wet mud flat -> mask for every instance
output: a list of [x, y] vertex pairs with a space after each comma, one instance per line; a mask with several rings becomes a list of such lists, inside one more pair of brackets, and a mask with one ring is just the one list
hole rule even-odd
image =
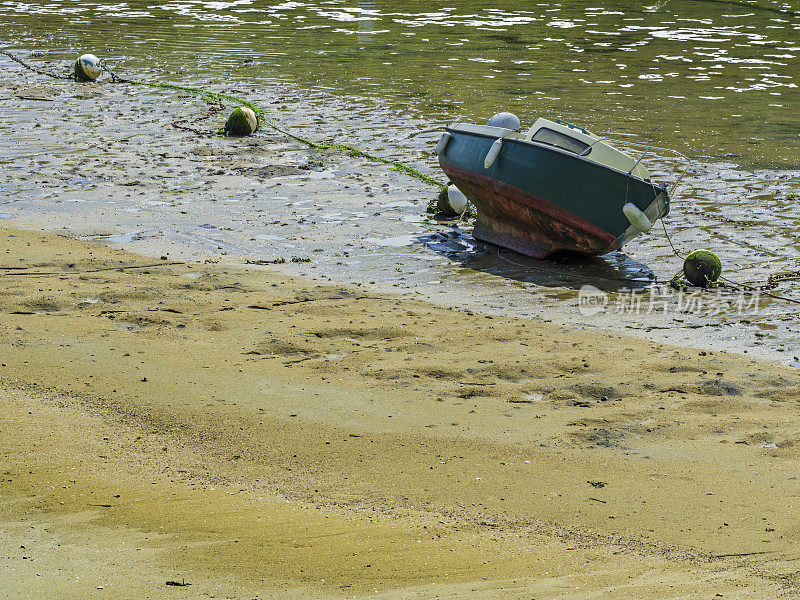
[[[314, 151], [268, 128], [249, 138], [235, 139], [176, 130], [171, 123], [182, 118], [213, 135], [225, 116], [202, 121], [210, 107], [203, 102], [174, 94], [110, 84], [87, 85], [50, 81], [42, 77], [10, 78], [6, 70], [0, 85], [9, 120], [2, 127], [10, 151], [0, 175], [1, 215], [6, 223], [115, 245], [155, 257], [267, 266], [292, 274], [366, 286], [376, 290], [409, 293], [443, 304], [479, 311], [612, 330], [676, 344], [721, 349], [796, 363], [794, 348], [800, 334], [793, 303], [753, 294], [672, 293], [663, 288], [649, 290], [654, 281], [666, 282], [682, 265], [662, 231], [641, 236], [620, 252], [597, 258], [566, 256], [541, 262], [472, 239], [469, 224], [442, 226], [428, 221], [424, 209], [437, 190], [402, 174], [337, 151]], [[717, 162], [690, 173], [667, 221], [675, 247], [684, 252], [701, 245], [718, 251], [731, 278], [758, 285], [774, 272], [796, 269], [793, 222], [796, 173], [765, 171], [748, 172]], [[406, 161], [437, 177], [432, 149], [439, 124], [409, 118], [387, 122], [364, 101], [346, 115], [342, 102], [307, 98], [304, 93], [284, 86], [281, 90], [234, 89], [266, 107], [273, 118], [310, 138], [350, 142], [390, 158]], [[582, 310], [580, 289], [587, 284], [603, 295], [604, 311], [589, 314]], [[776, 292], [791, 298], [798, 296], [794, 281], [787, 281]], [[752, 194], [771, 197], [770, 202], [749, 203]], [[780, 198], [780, 223], [774, 223], [775, 202]]]
[[797, 452], [796, 403], [800, 382], [794, 368], [734, 355], [667, 346], [610, 333], [588, 333], [558, 325], [445, 308], [415, 299], [261, 270], [148, 257], [66, 237], [3, 228], [0, 232], [0, 329], [3, 441], [0, 456], [0, 555], [5, 564], [0, 581], [11, 597], [177, 597], [420, 598], [515, 598], [527, 593], [538, 598], [709, 598], [797, 598]]

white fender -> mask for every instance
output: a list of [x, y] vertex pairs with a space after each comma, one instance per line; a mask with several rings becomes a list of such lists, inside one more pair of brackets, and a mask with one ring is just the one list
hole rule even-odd
[[642, 211], [632, 203], [627, 203], [622, 208], [623, 212], [631, 224], [642, 232], [647, 232], [652, 228], [653, 224], [648, 218], [643, 211]]
[[498, 138], [492, 145], [489, 150], [485, 158], [484, 163], [484, 168], [489, 169], [494, 163], [501, 150], [503, 141], [502, 138]]
[[457, 214], [463, 214], [467, 207], [468, 201], [465, 195], [454, 185], [450, 185], [448, 188], [448, 201], [452, 210]]
[[441, 137], [436, 146], [435, 151], [437, 155], [441, 155], [445, 150], [449, 142], [452, 138], [451, 134], [445, 132]]

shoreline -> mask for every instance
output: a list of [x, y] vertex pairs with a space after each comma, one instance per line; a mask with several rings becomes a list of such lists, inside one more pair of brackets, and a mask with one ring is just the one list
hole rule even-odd
[[[382, 293], [407, 293], [441, 304], [499, 316], [521, 316], [591, 329], [606, 329], [667, 343], [736, 352], [798, 365], [792, 351], [800, 336], [781, 302], [765, 298], [756, 312], [741, 314], [727, 305], [719, 314], [682, 311], [674, 298], [662, 310], [608, 313], [587, 318], [580, 314], [577, 295], [585, 283], [609, 293], [610, 309], [625, 294], [620, 289], [644, 287], [654, 280], [668, 279], [681, 265], [662, 253], [667, 241], [654, 234], [633, 242], [626, 253], [591, 259], [568, 257], [542, 262], [474, 242], [467, 227], [445, 228], [425, 224], [424, 208], [434, 191], [432, 187], [336, 151], [313, 152], [270, 130], [245, 139], [198, 136], [171, 128], [176, 115], [205, 114], [205, 103], [162, 92], [100, 83], [96, 85], [33, 83], [0, 76], [0, 96], [10, 107], [9, 142], [18, 145], [0, 184], [9, 196], [0, 209], [0, 224], [103, 242], [157, 258], [163, 255], [185, 261], [218, 261], [222, 264], [287, 261], [273, 266], [289, 274], [367, 286]], [[318, 125], [312, 117], [320, 107], [295, 90], [243, 90], [301, 133], [317, 127], [320, 138], [362, 143], [346, 123]], [[418, 164], [429, 164], [430, 123], [411, 121], [390, 124], [385, 130], [368, 121], [364, 130], [376, 129], [367, 146]], [[696, 241], [685, 232], [672, 231], [677, 247], [691, 247]], [[740, 180], [745, 176], [719, 164], [717, 175]], [[40, 126], [32, 136], [27, 123], [34, 112]], [[742, 258], [731, 256], [735, 268], [742, 268]], [[714, 301], [710, 294], [700, 294], [702, 300]]]
[[290, 276], [274, 271], [153, 259], [91, 243], [12, 229], [0, 229], [4, 291], [0, 296], [0, 330], [4, 444], [0, 499], [9, 564], [2, 586], [25, 596], [38, 571], [54, 597], [104, 597], [108, 592], [161, 598], [168, 580], [191, 582], [181, 598], [206, 593], [228, 597], [376, 597], [391, 599], [425, 597], [513, 598], [523, 591], [548, 600], [573, 588], [576, 599], [604, 592], [616, 598], [785, 597], [797, 597], [795, 527], [800, 507], [787, 502], [795, 495], [798, 460], [794, 403], [800, 381], [792, 368], [729, 354], [672, 347], [622, 336], [438, 307], [424, 301]]

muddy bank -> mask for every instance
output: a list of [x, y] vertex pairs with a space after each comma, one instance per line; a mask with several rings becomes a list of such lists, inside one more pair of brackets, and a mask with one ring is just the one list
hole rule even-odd
[[607, 596], [620, 598], [795, 596], [797, 435], [795, 423], [798, 376], [790, 368], [723, 353], [670, 347], [607, 333], [586, 333], [554, 325], [441, 308], [417, 300], [289, 277], [281, 273], [148, 258], [80, 241], [7, 229], [0, 232], [0, 336], [4, 442], [1, 496], [8, 586], [24, 597], [38, 572], [56, 597], [98, 597], [109, 592], [162, 598], [167, 580], [192, 582], [187, 598], [203, 592], [224, 597], [323, 596], [444, 597], [515, 597], [523, 590], [542, 598]]
[[[9, 118], [0, 128], [10, 150], [0, 174], [0, 219], [7, 224], [103, 242], [154, 257], [164, 255], [183, 260], [216, 260], [227, 264], [272, 263], [286, 273], [367, 286], [382, 292], [408, 292], [441, 304], [499, 315], [522, 316], [596, 329], [605, 328], [669, 343], [727, 350], [799, 365], [793, 350], [800, 340], [795, 305], [768, 297], [698, 295], [694, 298], [639, 293], [638, 308], [630, 311], [629, 290], [645, 290], [652, 282], [669, 280], [682, 265], [661, 230], [638, 237], [621, 252], [596, 258], [558, 257], [552, 261], [538, 261], [473, 240], [469, 225], [441, 227], [426, 221], [425, 207], [437, 190], [404, 175], [336, 151], [314, 152], [267, 128], [251, 138], [237, 139], [196, 135], [171, 126], [178, 117], [210, 133], [222, 126], [225, 115], [202, 122], [210, 106], [178, 94], [112, 84], [83, 85], [31, 76], [20, 78], [14, 64], [0, 74], [0, 97]], [[772, 272], [796, 269], [795, 228], [797, 172], [784, 171], [745, 172], [731, 164], [710, 162], [689, 173], [667, 221], [675, 246], [684, 253], [702, 246], [713, 248], [723, 260], [726, 276], [758, 285]], [[257, 102], [284, 126], [315, 139], [352, 143], [384, 157], [406, 161], [438, 177], [432, 151], [440, 124], [409, 116], [389, 119], [368, 100], [309, 94], [291, 87], [227, 89]], [[581, 315], [577, 295], [584, 284], [608, 294], [607, 312], [591, 316]], [[783, 282], [776, 293], [798, 299], [800, 290], [794, 280]]]

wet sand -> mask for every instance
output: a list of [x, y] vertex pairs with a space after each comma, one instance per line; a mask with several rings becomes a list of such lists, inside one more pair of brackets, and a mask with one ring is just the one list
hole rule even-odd
[[[681, 267], [660, 227], [631, 241], [624, 252], [589, 258], [563, 256], [541, 262], [472, 239], [470, 224], [446, 228], [426, 221], [425, 207], [437, 189], [379, 165], [335, 151], [313, 151], [266, 127], [252, 138], [234, 139], [212, 134], [223, 125], [225, 113], [204, 121], [210, 106], [196, 98], [102, 81], [95, 85], [16, 77], [20, 68], [2, 57], [10, 67], [0, 74], [0, 100], [9, 117], [0, 129], [9, 151], [0, 171], [0, 223], [106, 243], [157, 258], [162, 255], [181, 260], [217, 260], [224, 264], [266, 263], [285, 273], [366, 286], [382, 292], [407, 292], [442, 305], [619, 332], [668, 343], [735, 352], [796, 365], [800, 333], [794, 303], [739, 295], [727, 298], [697, 293], [695, 298], [639, 293], [642, 310], [628, 311], [629, 289], [645, 290], [655, 280], [668, 281]], [[723, 164], [702, 164], [702, 172], [688, 176], [666, 222], [680, 253], [708, 246], [721, 255], [727, 277], [760, 285], [771, 273], [798, 269], [793, 253], [796, 203], [786, 197], [798, 177], [792, 172], [748, 172]], [[256, 101], [285, 127], [314, 139], [352, 143], [377, 154], [410, 163], [439, 178], [432, 149], [443, 125], [408, 117], [391, 119], [364, 100], [313, 97], [292, 87], [233, 89], [212, 86]], [[587, 283], [609, 294], [607, 312], [589, 317], [579, 313], [578, 291]], [[791, 278], [774, 290], [780, 295], [800, 299], [800, 286]], [[212, 133], [205, 137], [173, 128], [172, 122], [185, 116], [187, 124]], [[757, 192], [783, 198], [777, 203], [744, 200]], [[686, 307], [699, 300], [704, 309]]]
[[0, 586], [12, 598], [174, 597], [273, 598], [710, 598], [797, 598], [797, 446], [796, 401], [800, 379], [790, 367], [724, 353], [672, 347], [606, 332], [582, 332], [564, 326], [439, 307], [416, 299], [298, 278], [272, 271], [155, 259], [65, 237], [0, 229], [0, 370], [2, 410]]

